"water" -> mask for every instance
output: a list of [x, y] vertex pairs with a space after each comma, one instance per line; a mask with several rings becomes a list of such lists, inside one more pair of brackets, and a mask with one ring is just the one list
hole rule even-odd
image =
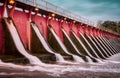
[[107, 59], [109, 60], [114, 61], [119, 61], [120, 63], [120, 53], [116, 54], [111, 57]]
[[114, 53], [120, 52], [118, 50], [114, 48], [108, 40], [103, 37], [102, 36], [102, 40], [106, 41], [111, 48], [112, 50], [113, 48]]
[[86, 33], [87, 36], [90, 40], [95, 46], [101, 55], [105, 58], [106, 58], [101, 51], [96, 44], [91, 38], [92, 37], [89, 37]]
[[34, 30], [37, 36], [45, 49], [50, 53], [55, 54], [56, 58], [56, 61], [59, 62], [64, 62], [65, 61], [63, 57], [61, 57], [63, 56], [59, 54], [52, 51], [49, 46], [48, 44], [40, 32], [40, 31], [36, 25], [32, 23], [31, 22], [32, 27]]
[[108, 46], [107, 47], [110, 51], [113, 56], [114, 52], [108, 44], [107, 42], [102, 39], [103, 38], [98, 37], [98, 39], [102, 41], [104, 44], [104, 45]]
[[72, 45], [76, 52], [81, 55], [81, 54], [77, 48], [72, 41], [63, 28], [62, 29], [62, 30], [65, 35], [69, 41]]
[[[4, 72], [0, 72], [0, 75], [9, 75], [7, 76], [11, 75], [15, 74], [13, 75], [18, 75], [19, 74], [19, 76], [23, 74], [21, 73], [25, 73], [27, 72], [28, 74], [28, 71], [32, 71], [32, 74], [35, 70], [35, 72], [39, 72], [40, 75], [40, 72], [45, 72], [43, 73], [54, 77], [59, 77], [61, 78], [61, 75], [64, 75], [64, 77], [69, 77], [69, 75], [70, 73], [76, 77], [74, 74], [75, 73], [79, 73], [75, 75], [77, 75], [81, 73], [85, 75], [87, 75], [85, 76], [89, 78], [89, 76], [87, 76], [91, 72], [94, 77], [97, 77], [97, 75], [93, 75], [97, 73], [98, 74], [99, 72], [102, 73], [100, 72], [105, 73], [120, 73], [120, 68], [119, 70], [120, 64], [120, 62], [114, 61], [105, 61], [107, 62], [100, 64], [101, 63], [94, 64], [96, 63], [88, 64], [87, 63], [81, 64], [62, 65], [46, 64], [44, 66], [40, 65], [28, 66], [17, 65], [10, 63], [5, 63], [1, 61], [0, 62], [0, 67], [8, 68], [12, 69], [10, 68], [18, 70], [24, 70], [24, 72], [20, 72], [20, 73], [20, 75], [19, 73], [19, 72], [14, 72], [15, 73], [9, 72], [10, 73]], [[78, 76], [77, 78], [79, 78]], [[85, 73], [82, 73], [83, 72]]]
[[93, 63], [92, 59], [90, 57], [86, 56], [86, 58], [89, 63]]
[[98, 37], [96, 37], [97, 39], [103, 46], [110, 55], [112, 55], [110, 51], [108, 49], [101, 41]]
[[80, 62], [84, 63], [85, 61], [83, 59], [76, 55], [72, 55], [74, 59], [76, 62]]
[[76, 35], [74, 32], [72, 32], [75, 37], [82, 46], [86, 52], [90, 57], [93, 57], [89, 52], [85, 46], [82, 42]]
[[114, 44], [105, 38], [103, 38], [104, 40], [108, 42], [111, 46], [112, 47], [117, 51], [115, 52], [118, 52], [119, 54], [120, 50], [119, 49], [114, 47], [116, 45]]
[[[80, 57], [77, 57], [74, 55], [68, 52], [68, 50], [66, 49], [65, 45], [62, 42], [58, 36], [57, 35], [52, 28], [49, 28], [52, 33], [54, 35], [57, 41], [57, 40], [61, 48], [63, 49], [63, 50], [66, 54], [68, 54], [68, 55], [72, 55], [74, 59], [74, 61], [76, 61], [76, 62], [80, 62], [81, 59]], [[83, 62], [82, 60], [81, 62]], [[78, 60], [75, 59], [78, 59]], [[79, 61], [78, 61], [79, 60]]]
[[[14, 25], [12, 20], [9, 20], [9, 22], [7, 21], [7, 19], [5, 19], [5, 22], [6, 22], [7, 26], [13, 39], [14, 43], [17, 49], [18, 49], [18, 51], [30, 61], [31, 64], [42, 64], [42, 62], [38, 58], [32, 55], [30, 55], [25, 49], [20, 39], [20, 37], [19, 37], [18, 33]], [[10, 22], [10, 23], [9, 23]]]
[[6, 7], [5, 8], [3, 17], [8, 17], [8, 15]]
[[96, 56], [98, 58], [100, 58], [93, 48], [84, 36], [81, 32], [79, 32], [81, 36], [82, 36], [85, 41], [89, 46]]
[[[28, 58], [31, 64], [36, 64], [33, 66], [34, 65], [30, 66], [21, 65], [17, 65], [10, 63], [5, 63], [0, 60], [0, 67], [5, 68], [13, 69], [13, 68], [17, 70], [33, 71], [38, 71], [42, 72], [41, 71], [48, 74], [49, 75], [51, 75], [55, 77], [59, 77], [62, 75], [60, 74], [65, 74], [69, 72], [73, 72], [74, 74], [74, 72], [87, 71], [91, 71], [93, 75], [94, 74], [96, 73], [94, 72], [101, 72], [105, 73], [103, 72], [109, 73], [107, 72], [114, 73], [120, 73], [120, 68], [119, 70], [120, 64], [119, 60], [118, 61], [117, 63], [116, 59], [119, 59], [120, 59], [120, 55], [118, 54], [117, 56], [111, 57], [111, 60], [114, 59], [114, 61], [106, 61], [106, 63], [100, 65], [98, 62], [98, 65], [94, 64], [86, 67], [83, 67], [85, 66], [80, 64], [78, 65], [77, 63], [77, 65], [73, 63], [75, 65], [53, 65], [45, 64], [43, 65], [40, 60], [36, 57], [29, 54], [24, 48], [22, 43], [21, 42], [17, 32], [12, 22], [13, 21], [10, 21], [10, 25], [7, 21], [8, 28], [13, 38], [13, 40], [16, 46], [20, 53], [24, 55], [27, 59]], [[0, 72], [0, 76], [1, 74], [4, 75], [2, 74], [6, 75], [11, 75], [15, 74], [13, 75], [17, 74], [17, 72], [13, 73], [8, 72], [10, 73], [3, 72], [3, 73]], [[91, 59], [90, 60], [88, 56], [89, 61], [92, 62]], [[58, 54], [57, 54], [58, 56], [60, 55]], [[21, 74], [20, 72], [19, 76]], [[18, 38], [15, 38], [16, 37]]]
[[95, 36], [91, 35], [92, 37], [98, 45], [103, 51], [107, 56], [108, 58], [109, 56], [104, 49], [94, 37]]

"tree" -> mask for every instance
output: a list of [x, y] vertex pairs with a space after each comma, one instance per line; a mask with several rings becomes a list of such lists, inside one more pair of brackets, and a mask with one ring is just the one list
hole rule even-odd
[[113, 29], [111, 30], [116, 31], [117, 23], [113, 21], [103, 21], [105, 22], [101, 25], [109, 29]]
[[117, 24], [117, 26], [116, 30], [119, 34], [120, 32], [120, 20]]
[[107, 21], [101, 22], [103, 21], [98, 21], [97, 26], [99, 28], [103, 30], [115, 33], [119, 33], [120, 35], [120, 20], [119, 22], [111, 21]]

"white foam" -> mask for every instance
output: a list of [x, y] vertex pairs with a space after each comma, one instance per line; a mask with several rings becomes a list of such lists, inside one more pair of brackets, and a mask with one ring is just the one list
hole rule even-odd
[[50, 30], [55, 37], [58, 42], [60, 46], [66, 54], [71, 55], [73, 56], [74, 60], [74, 61], [79, 62], [84, 62], [83, 59], [80, 58], [80, 57], [73, 54], [69, 52], [65, 46], [60, 39], [53, 29], [54, 28], [50, 28]]
[[32, 23], [31, 24], [37, 36], [45, 49], [50, 53], [55, 54], [56, 58], [56, 61], [59, 62], [64, 62], [65, 61], [63, 57], [61, 57], [63, 56], [59, 54], [54, 52], [55, 51], [52, 51], [48, 44], [45, 40], [41, 33], [40, 32], [40, 31], [36, 25]]
[[[59, 65], [47, 64], [41, 65], [27, 66], [17, 65], [10, 63], [5, 63], [1, 61], [0, 63], [0, 67], [7, 68], [12, 68], [13, 70], [13, 68], [17, 70], [33, 71], [43, 72], [49, 75], [54, 76], [61, 76], [59, 75], [64, 74], [68, 72], [78, 72], [82, 70], [83, 71], [90, 71], [94, 73], [95, 72], [109, 72], [113, 73], [111, 72], [120, 73], [120, 69], [118, 68], [102, 68], [99, 66], [103, 66], [109, 64], [107, 62], [103, 64], [97, 64], [99, 65], [95, 64], [90, 64], [89, 63], [90, 67], [84, 67], [84, 64], [82, 67], [81, 63], [79, 66], [79, 64], [67, 65]], [[0, 74], [1, 75], [10, 75], [23, 74], [21, 73], [9, 73], [3, 72], [1, 73]]]
[[93, 63], [92, 59], [88, 56], [86, 56], [86, 58], [89, 63]]
[[6, 18], [5, 21], [9, 30], [15, 44], [15, 45], [19, 52], [29, 60], [31, 64], [42, 64], [42, 62], [35, 56], [28, 54], [30, 53], [26, 51], [21, 41], [17, 31], [12, 21], [13, 20], [9, 20], [9, 24]]
[[109, 58], [107, 58], [107, 60], [115, 62], [116, 60], [116, 62], [120, 62], [120, 53], [118, 54], [116, 54], [112, 56]]
[[92, 56], [89, 52], [86, 47], [82, 42], [75, 34], [76, 33], [72, 32], [75, 37], [82, 46], [87, 53], [88, 55], [92, 57]]
[[96, 48], [103, 57], [106, 58], [102, 52], [96, 44], [89, 35], [86, 34], [87, 36], [90, 40], [95, 46]]
[[[97, 58], [101, 58], [99, 56], [91, 45], [85, 37], [81, 32], [79, 32], [82, 37], [91, 49], [94, 54], [95, 54]], [[93, 56], [92, 55], [92, 57], [93, 57]]]
[[62, 30], [65, 35], [69, 41], [72, 45], [76, 52], [81, 55], [81, 54], [77, 48], [72, 41], [64, 29], [62, 27]]

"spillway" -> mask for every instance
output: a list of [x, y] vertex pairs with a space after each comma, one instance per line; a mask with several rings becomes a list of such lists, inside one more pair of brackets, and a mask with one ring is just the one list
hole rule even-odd
[[13, 39], [15, 45], [19, 52], [23, 55], [29, 60], [31, 64], [41, 64], [41, 62], [38, 58], [34, 56], [29, 54], [25, 49], [22, 43], [17, 31], [14, 25], [12, 20], [6, 19], [4, 19], [8, 29]]
[[59, 62], [64, 62], [65, 61], [63, 57], [59, 54], [54, 52], [55, 51], [52, 51], [48, 44], [45, 40], [41, 33], [40, 32], [40, 31], [34, 23], [31, 23], [32, 27], [37, 35], [37, 36], [42, 44], [43, 46], [46, 50], [47, 51], [53, 54], [55, 54], [56, 58], [56, 61]]

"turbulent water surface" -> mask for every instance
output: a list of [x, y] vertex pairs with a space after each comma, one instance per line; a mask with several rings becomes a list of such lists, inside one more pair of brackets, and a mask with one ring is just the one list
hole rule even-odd
[[[43, 63], [39, 65], [40, 64], [36, 65], [17, 65], [10, 63], [5, 63], [1, 61], [0, 64], [0, 77], [6, 78], [4, 77], [11, 78], [34, 78], [32, 77], [39, 78], [119, 78], [120, 76], [120, 62], [118, 61], [119, 55], [120, 54], [116, 55], [110, 58], [102, 63], [68, 63], [64, 64], [66, 63], [49, 64], [45, 64]], [[111, 58], [112, 60], [112, 61], [110, 60]], [[117, 62], [116, 60], [117, 58]]]

